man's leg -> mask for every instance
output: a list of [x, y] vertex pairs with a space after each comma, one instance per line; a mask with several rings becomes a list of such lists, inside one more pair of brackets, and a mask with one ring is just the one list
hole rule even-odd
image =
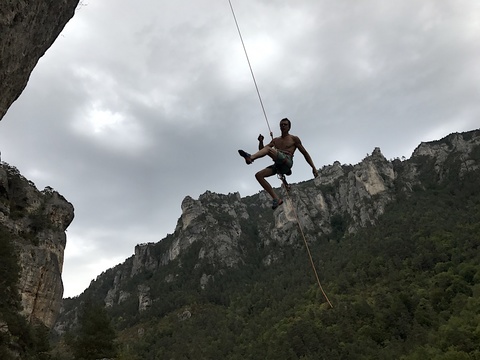
[[251, 155], [243, 150], [238, 150], [239, 155], [243, 157], [245, 160], [246, 164], [250, 164], [256, 159], [261, 158], [267, 155], [269, 156], [275, 161], [276, 157], [277, 158], [278, 151], [272, 147], [266, 146], [254, 154], [252, 155]]
[[[267, 155], [271, 157], [274, 161], [276, 158], [277, 154], [277, 150], [271, 147], [267, 146], [266, 146], [251, 156], [251, 159], [252, 161], [259, 158], [263, 157]], [[272, 174], [270, 175], [266, 175], [269, 176], [274, 175]]]
[[273, 199], [278, 199], [278, 197], [274, 191], [271, 185], [267, 182], [265, 178], [274, 175], [274, 171], [270, 168], [266, 168], [256, 173], [255, 176], [257, 180], [260, 184], [267, 192], [272, 198]]

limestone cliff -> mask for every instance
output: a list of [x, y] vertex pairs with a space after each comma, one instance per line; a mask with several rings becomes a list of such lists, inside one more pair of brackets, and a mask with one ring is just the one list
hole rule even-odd
[[[38, 191], [32, 183], [23, 178], [15, 168], [2, 163], [0, 167], [0, 226], [16, 236], [19, 240], [15, 245], [18, 250], [21, 268], [21, 277], [18, 286], [22, 298], [23, 312], [31, 321], [38, 320], [51, 328], [57, 317], [63, 292], [61, 276], [65, 243], [65, 230], [73, 218], [73, 207], [60, 195], [51, 189], [46, 189], [42, 192]], [[43, 0], [9, 0], [0, 2], [0, 121], [10, 106], [20, 95], [26, 86], [31, 73], [38, 61], [58, 36], [66, 24], [73, 16], [79, 0], [61, 0], [57, 1]]]
[[[400, 197], [412, 196], [413, 192], [442, 182], [452, 173], [467, 176], [480, 167], [480, 130], [457, 134], [452, 134], [441, 140], [420, 144], [409, 160], [387, 160], [378, 148], [356, 165], [342, 165], [338, 162], [320, 169], [318, 178], [293, 185], [288, 197], [284, 190], [279, 190], [286, 203], [273, 212], [270, 208], [272, 202], [264, 191], [252, 196], [242, 198], [238, 193], [226, 195], [218, 194], [207, 191], [196, 200], [187, 196], [181, 204], [182, 214], [173, 233], [160, 242], [137, 245], [133, 256], [123, 263], [100, 275], [87, 290], [90, 296], [103, 300], [108, 307], [124, 306], [142, 312], [163, 302], [167, 295], [162, 289], [179, 286], [181, 281], [196, 281], [195, 286], [202, 290], [215, 283], [219, 276], [233, 267], [238, 267], [248, 262], [261, 262], [265, 267], [280, 261], [291, 248], [303, 246], [298, 221], [301, 225], [308, 241], [340, 241], [345, 234], [356, 232], [359, 228], [374, 224], [390, 205]], [[75, 300], [71, 301], [69, 307], [58, 325], [59, 330], [68, 328], [69, 319], [75, 312]], [[151, 276], [161, 280], [162, 284], [148, 281]], [[248, 259], [253, 254], [258, 258]]]
[[18, 252], [21, 270], [18, 287], [21, 297], [24, 315], [31, 321], [39, 321], [47, 326], [52, 327], [56, 320], [61, 304], [63, 293], [63, 286], [61, 277], [66, 241], [65, 231], [73, 219], [74, 213], [73, 206], [57, 192], [50, 188], [40, 191], [36, 188], [34, 184], [23, 177], [16, 168], [3, 163], [0, 166], [0, 226], [13, 234], [18, 241], [14, 244]]
[[0, 2], [0, 121], [10, 106], [19, 96], [27, 84], [30, 75], [38, 61], [52, 44], [67, 23], [72, 17], [79, 0], [60, 0], [56, 1], [46, 0], [8, 0]]

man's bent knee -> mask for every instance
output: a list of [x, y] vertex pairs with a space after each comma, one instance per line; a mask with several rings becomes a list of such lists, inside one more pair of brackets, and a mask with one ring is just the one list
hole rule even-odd
[[274, 175], [274, 171], [273, 170], [269, 168], [266, 168], [256, 173], [255, 176], [257, 180], [264, 179], [266, 177], [268, 177]]

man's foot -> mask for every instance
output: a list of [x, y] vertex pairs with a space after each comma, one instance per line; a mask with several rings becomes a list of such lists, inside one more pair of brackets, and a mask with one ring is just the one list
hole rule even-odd
[[283, 200], [279, 198], [275, 198], [274, 200], [273, 198], [272, 205], [272, 209], [274, 210], [280, 205], [283, 203]]
[[244, 157], [246, 164], [251, 164], [253, 161], [250, 154], [242, 150], [238, 150], [238, 152], [240, 155], [240, 156]]

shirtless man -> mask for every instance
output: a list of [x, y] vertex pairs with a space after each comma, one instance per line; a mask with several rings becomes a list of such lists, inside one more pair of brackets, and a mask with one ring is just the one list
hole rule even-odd
[[289, 119], [285, 118], [280, 121], [281, 136], [273, 139], [268, 145], [264, 146], [263, 142], [264, 138], [260, 133], [258, 138], [259, 144], [259, 151], [252, 155], [242, 150], [238, 150], [240, 156], [244, 157], [246, 163], [250, 164], [255, 160], [263, 157], [267, 155], [272, 158], [274, 164], [256, 173], [255, 176], [260, 185], [269, 193], [273, 200], [271, 209], [275, 209], [284, 202], [279, 198], [265, 178], [279, 173], [280, 174], [290, 175], [293, 164], [293, 158], [294, 152], [298, 149], [303, 155], [308, 164], [311, 166], [314, 177], [318, 177], [318, 172], [308, 152], [303, 146], [299, 137], [288, 134], [292, 124]]

